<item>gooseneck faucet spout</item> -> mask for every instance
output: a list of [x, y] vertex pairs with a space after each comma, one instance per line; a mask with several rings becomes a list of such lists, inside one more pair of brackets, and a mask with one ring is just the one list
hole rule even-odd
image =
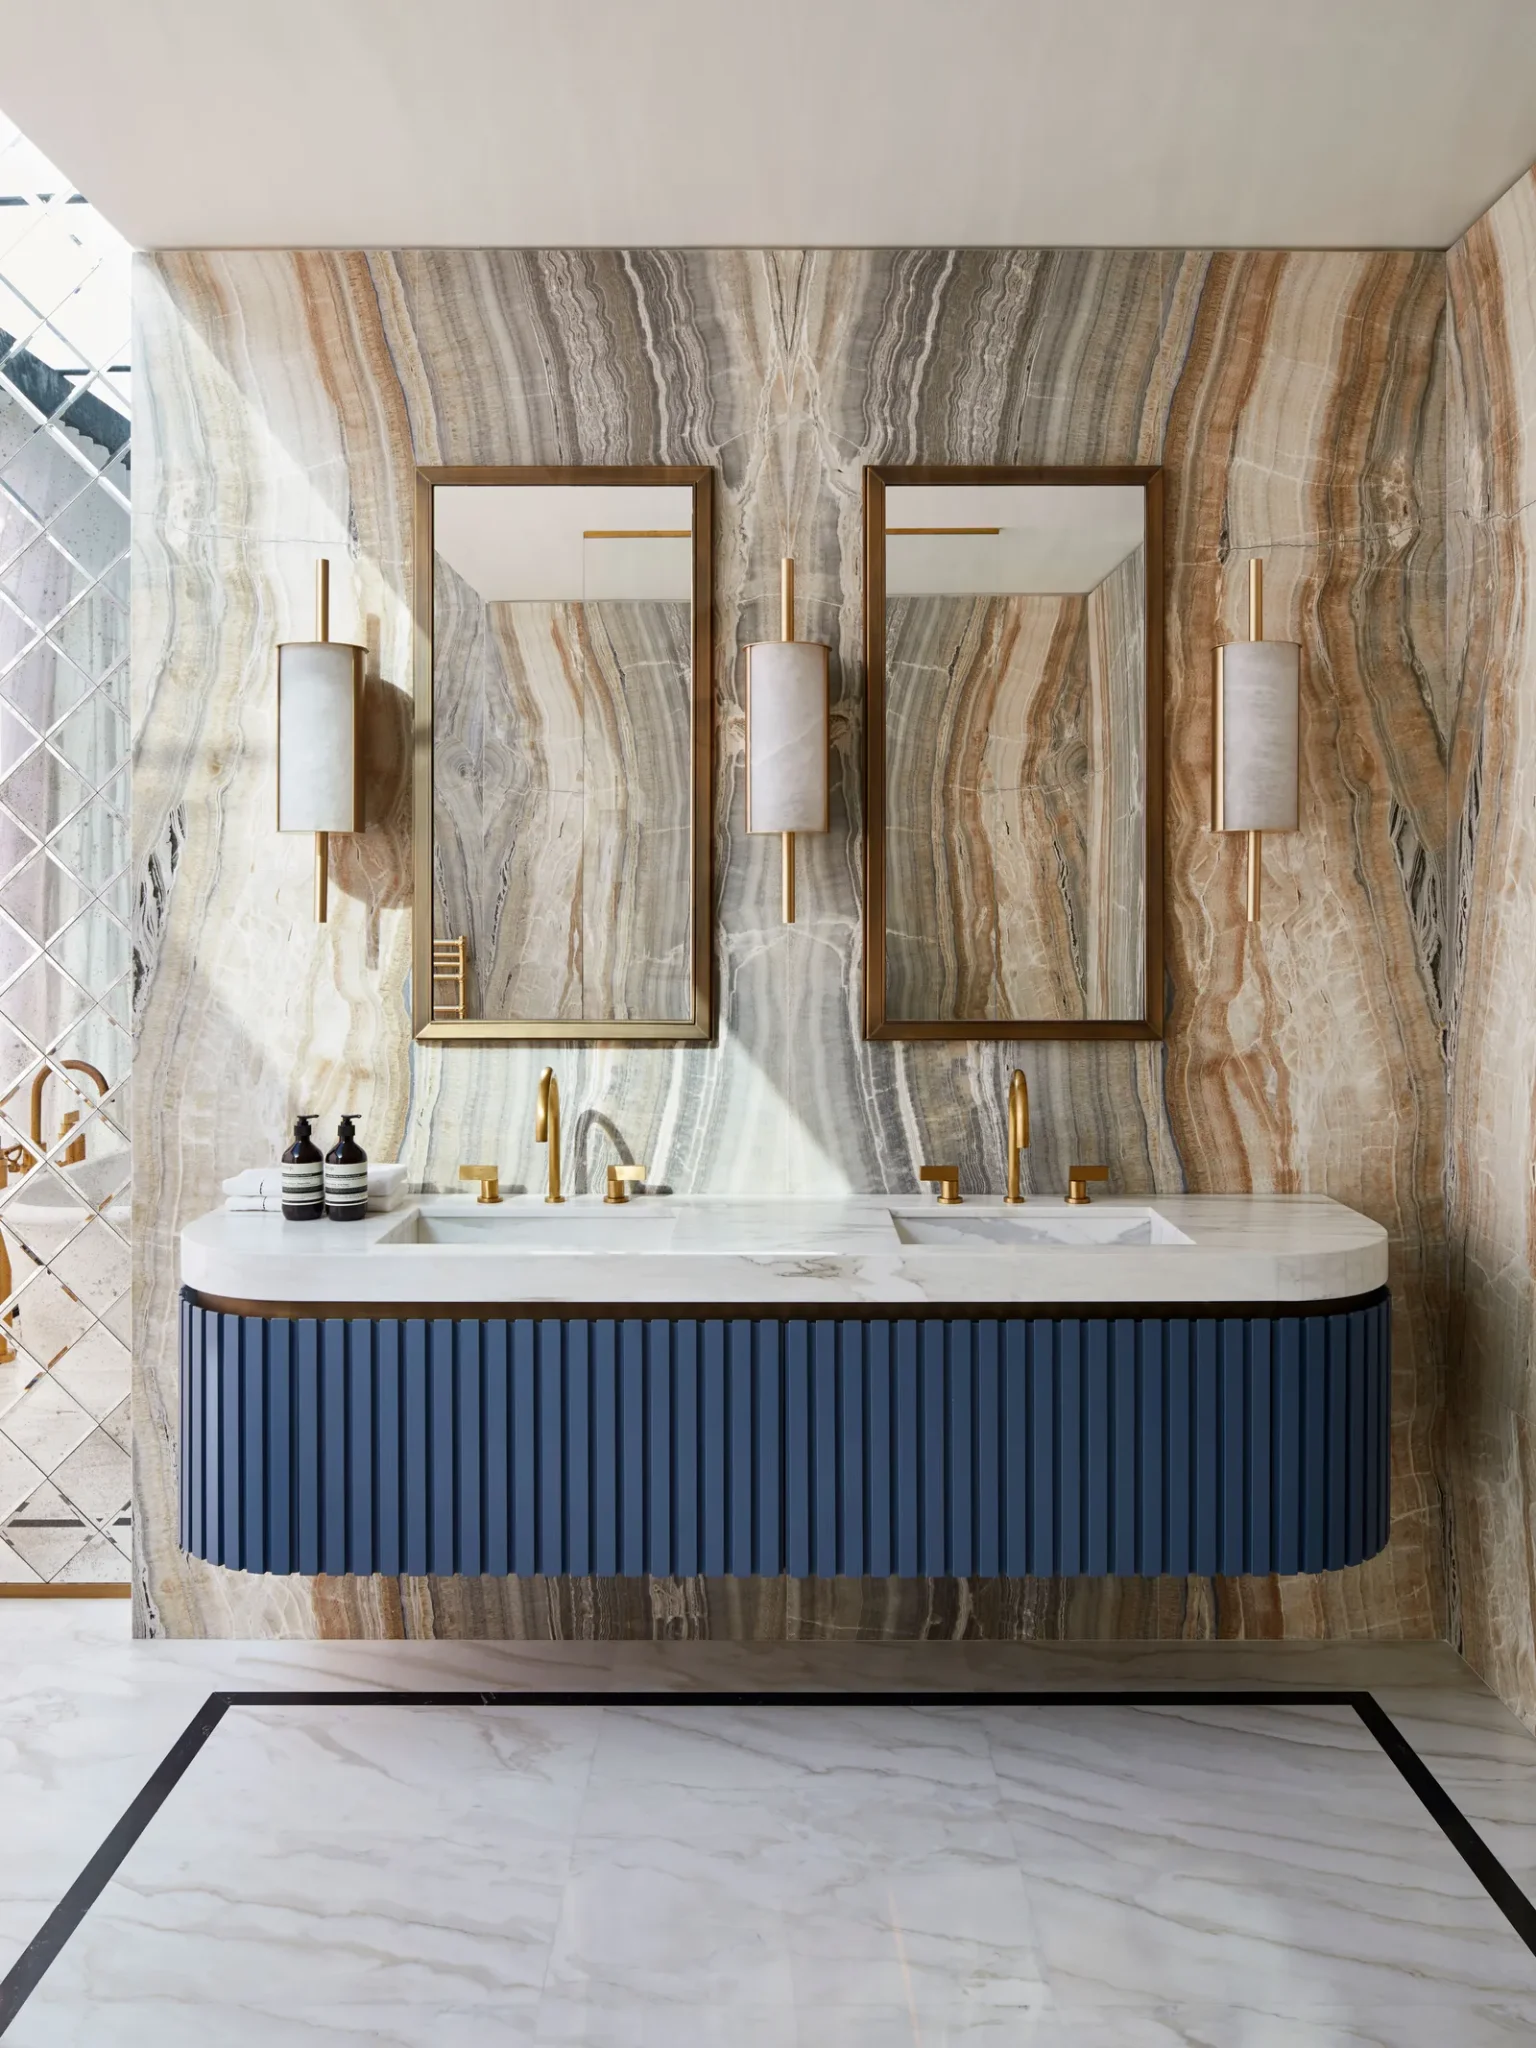
[[549, 1145], [548, 1191], [545, 1198], [547, 1204], [562, 1204], [560, 1169], [560, 1113], [558, 1084], [551, 1068], [546, 1066], [541, 1073], [538, 1085], [535, 1127], [535, 1141]]
[[1030, 1144], [1029, 1103], [1027, 1080], [1022, 1069], [1015, 1068], [1011, 1076], [1008, 1099], [1007, 1189], [1004, 1202], [1014, 1205], [1022, 1204], [1025, 1199], [1021, 1191], [1021, 1154]]

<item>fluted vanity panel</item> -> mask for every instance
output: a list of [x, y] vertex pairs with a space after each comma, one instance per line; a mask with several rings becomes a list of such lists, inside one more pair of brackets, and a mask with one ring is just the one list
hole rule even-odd
[[[908, 1634], [940, 1626], [1027, 1633], [1435, 1636], [1447, 1617], [1436, 1434], [1440, 1412], [1444, 707], [1441, 481], [1445, 260], [1415, 252], [433, 251], [164, 253], [138, 259], [134, 568], [138, 924], [134, 1395], [140, 1628], [168, 1634], [630, 1632]], [[265, 1580], [186, 1558], [177, 1542], [178, 1230], [218, 1202], [220, 1176], [273, 1157], [295, 1108], [356, 1108], [371, 1157], [402, 1156], [415, 1184], [455, 1188], [460, 1161], [496, 1160], [506, 1187], [539, 1187], [546, 1159], [532, 1136], [536, 1074], [552, 1058], [563, 1094], [568, 1192], [597, 1188], [618, 1144], [683, 1193], [911, 1191], [922, 1160], [956, 1160], [968, 1190], [1002, 1186], [1008, 1070], [1027, 1068], [1034, 1110], [1026, 1182], [1059, 1195], [1073, 1161], [1106, 1161], [1122, 1192], [1294, 1190], [1332, 1193], [1388, 1228], [1394, 1289], [1392, 1542], [1357, 1570], [1295, 1578], [1132, 1577], [1095, 1583], [904, 1579], [878, 1593], [794, 1581], [767, 1607], [703, 1577], [549, 1595], [506, 1581]], [[411, 526], [415, 463], [703, 462], [716, 466], [718, 1042], [676, 1049], [412, 1046], [409, 1033]], [[861, 472], [866, 462], [1162, 463], [1166, 504], [1168, 1033], [1163, 1043], [866, 1043], [861, 1036], [862, 787]], [[311, 922], [311, 849], [271, 830], [272, 642], [310, 631], [315, 555], [333, 558], [332, 631], [368, 645], [367, 832], [334, 840], [331, 922]], [[1244, 924], [1242, 848], [1209, 831], [1212, 646], [1245, 633], [1245, 560], [1265, 553], [1267, 630], [1303, 642], [1302, 831], [1265, 841], [1265, 922]], [[778, 637], [779, 561], [796, 556], [798, 632], [832, 645], [832, 830], [798, 841], [799, 918], [781, 922], [779, 847], [744, 834], [742, 644]]]
[[1289, 1314], [879, 1318], [293, 1318], [227, 1313], [185, 1296], [182, 1307], [182, 1547], [194, 1556], [248, 1572], [416, 1575], [920, 1577], [1300, 1573], [1354, 1566], [1383, 1547], [1389, 1527], [1390, 1306], [1384, 1293], [1328, 1312]]

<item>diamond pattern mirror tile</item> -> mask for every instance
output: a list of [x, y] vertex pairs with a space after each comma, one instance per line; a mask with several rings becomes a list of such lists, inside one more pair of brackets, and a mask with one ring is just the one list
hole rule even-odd
[[123, 242], [11, 126], [0, 118], [0, 1582], [127, 1580], [130, 1557], [127, 1310], [129, 1275], [128, 1012], [132, 946], [126, 921], [128, 568], [130, 431], [128, 410], [129, 254]]

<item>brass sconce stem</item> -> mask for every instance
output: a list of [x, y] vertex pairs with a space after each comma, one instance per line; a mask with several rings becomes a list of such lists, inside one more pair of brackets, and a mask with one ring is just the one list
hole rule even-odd
[[[792, 925], [796, 920], [795, 834], [786, 831], [781, 837], [782, 871], [782, 922]], [[786, 643], [794, 640], [794, 558], [787, 557], [781, 559], [781, 639]]]
[[328, 921], [329, 852], [328, 835], [318, 831], [315, 835], [315, 920], [322, 925]]
[[[1247, 832], [1246, 918], [1250, 924], [1260, 922], [1262, 882], [1262, 834], [1256, 830]], [[1263, 640], [1263, 562], [1257, 555], [1249, 563], [1249, 639], [1256, 642]]]
[[[315, 836], [315, 919], [318, 924], [325, 924], [328, 920], [329, 857], [328, 834], [318, 831]], [[321, 558], [316, 563], [316, 640], [325, 643], [329, 638], [329, 559]]]

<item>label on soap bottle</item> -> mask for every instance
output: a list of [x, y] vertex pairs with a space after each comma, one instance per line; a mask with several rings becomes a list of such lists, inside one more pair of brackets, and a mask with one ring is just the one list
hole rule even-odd
[[282, 1199], [285, 1206], [318, 1208], [323, 1200], [324, 1185], [322, 1162], [317, 1158], [313, 1161], [296, 1162], [286, 1159], [282, 1165]]
[[368, 1170], [366, 1161], [359, 1164], [328, 1161], [324, 1170], [324, 1196], [327, 1212], [333, 1220], [346, 1220], [346, 1215], [366, 1210], [368, 1187]]

